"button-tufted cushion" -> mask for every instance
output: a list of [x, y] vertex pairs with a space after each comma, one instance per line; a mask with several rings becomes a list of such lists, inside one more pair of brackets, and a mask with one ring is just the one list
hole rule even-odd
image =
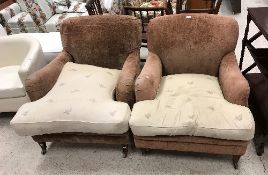
[[178, 74], [176, 75], [170, 75], [162, 78], [158, 94], [155, 100], [140, 101], [134, 105], [130, 121], [130, 126], [133, 133], [138, 136], [151, 136], [164, 135], [173, 136], [178, 135], [201, 136], [221, 139], [238, 140], [249, 140], [253, 138], [255, 126], [251, 112], [248, 108], [230, 103], [224, 99], [217, 77], [200, 74]]
[[29, 136], [53, 133], [74, 132], [105, 134], [121, 134], [127, 132], [129, 127], [128, 123], [130, 115], [130, 109], [127, 103], [114, 101], [114, 91], [119, 76], [120, 70], [103, 68], [88, 65], [84, 65], [72, 63], [66, 63], [55, 85], [47, 95], [39, 100], [23, 105], [19, 110], [11, 122], [11, 124], [19, 135], [24, 135]]

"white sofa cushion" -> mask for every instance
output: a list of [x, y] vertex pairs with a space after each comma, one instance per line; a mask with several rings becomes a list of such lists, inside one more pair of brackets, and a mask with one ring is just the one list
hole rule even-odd
[[26, 8], [25, 0], [16, 0], [16, 1], [19, 5], [21, 9], [22, 10], [20, 11], [27, 12], [27, 6]]
[[36, 25], [33, 20], [29, 13], [25, 12], [22, 12], [9, 19], [8, 22], [9, 27], [14, 28], [21, 28], [32, 27], [36, 27]]
[[45, 24], [46, 30], [49, 32], [59, 32], [60, 26], [60, 25], [62, 22], [64, 20], [70, 17], [77, 17], [82, 15], [82, 13], [64, 13], [62, 14], [56, 14], [49, 19]]
[[21, 66], [15, 65], [17, 66], [8, 66], [0, 68], [0, 99], [13, 98], [22, 97], [26, 96], [25, 90], [19, 76], [18, 71], [20, 67]]
[[76, 13], [83, 13], [87, 12], [86, 6], [85, 8], [86, 3], [78, 2], [72, 2], [70, 8], [68, 10], [69, 14], [70, 12], [73, 13], [75, 12]]
[[130, 121], [130, 126], [133, 133], [138, 136], [153, 136], [162, 135], [173, 136], [178, 135], [201, 136], [213, 138], [235, 140], [249, 140], [253, 138], [255, 126], [252, 115], [249, 109], [243, 106], [232, 104], [225, 100], [218, 82], [218, 78], [212, 76], [199, 74], [179, 74], [177, 75], [170, 75], [162, 78], [160, 88], [157, 96], [155, 100], [140, 101], [134, 105]]
[[6, 31], [2, 25], [0, 23], [0, 38], [2, 36], [6, 36], [7, 35]]
[[83, 65], [72, 63], [67, 63], [64, 67], [56, 83], [50, 92], [44, 97], [39, 100], [23, 105], [19, 110], [11, 122], [11, 124], [19, 135], [32, 136], [52, 133], [75, 132], [89, 133], [106, 134], [121, 134], [127, 132], [129, 128], [128, 123], [130, 115], [130, 109], [127, 103], [119, 102], [113, 100], [114, 92], [119, 76], [120, 70], [103, 68], [87, 65]]

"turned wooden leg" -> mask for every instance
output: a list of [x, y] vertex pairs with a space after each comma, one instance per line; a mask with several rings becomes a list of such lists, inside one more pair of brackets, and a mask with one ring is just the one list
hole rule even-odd
[[233, 155], [233, 165], [235, 169], [238, 169], [238, 163], [241, 156], [239, 155]]
[[46, 152], [47, 145], [46, 147], [46, 142], [38, 142], [38, 143], [42, 150], [41, 149], [41, 154], [44, 155], [45, 155], [47, 151]]
[[128, 154], [128, 145], [122, 145], [122, 148], [123, 158], [126, 158]]
[[264, 153], [264, 144], [263, 139], [259, 138], [254, 138], [254, 143], [257, 155], [260, 156]]
[[147, 155], [150, 151], [150, 149], [143, 149], [145, 148], [141, 149], [142, 156], [143, 155]]

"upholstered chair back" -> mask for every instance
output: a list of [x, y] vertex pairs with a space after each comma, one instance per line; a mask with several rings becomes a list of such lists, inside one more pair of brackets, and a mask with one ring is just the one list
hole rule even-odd
[[121, 69], [127, 57], [131, 53], [135, 50], [140, 49], [141, 43], [141, 25], [138, 19], [130, 16], [97, 15], [92, 16], [87, 16], [71, 18], [64, 20], [61, 26], [61, 34], [62, 42], [64, 50], [72, 56], [75, 63], [84, 64], [88, 64], [97, 66], [110, 68], [117, 69]]
[[149, 51], [158, 55], [161, 60], [163, 69], [163, 74], [165, 75], [185, 73], [208, 74], [206, 75], [218, 76], [220, 63], [223, 57], [230, 52], [235, 50], [239, 32], [238, 25], [234, 18], [215, 15], [203, 14], [182, 14], [180, 15], [169, 15], [153, 19], [149, 24], [148, 31], [148, 47]]

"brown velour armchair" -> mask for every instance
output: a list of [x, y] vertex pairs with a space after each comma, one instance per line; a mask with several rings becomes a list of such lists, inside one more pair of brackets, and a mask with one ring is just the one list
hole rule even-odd
[[94, 16], [70, 18], [64, 21], [61, 27], [61, 35], [63, 47], [63, 51], [49, 64], [39, 71], [29, 76], [26, 82], [26, 89], [32, 102], [26, 104], [21, 107], [11, 122], [12, 126], [19, 135], [26, 136], [32, 136], [33, 140], [39, 143], [42, 149], [42, 153], [46, 154], [46, 142], [98, 143], [117, 144], [123, 145], [123, 152], [125, 157], [127, 154], [129, 139], [129, 128], [130, 108], [135, 101], [134, 84], [136, 77], [140, 73], [139, 56], [139, 52], [141, 45], [141, 24], [136, 18], [128, 16], [116, 16], [106, 15], [104, 16]]
[[155, 18], [149, 23], [148, 30], [148, 44], [149, 54], [146, 62], [142, 70], [135, 83], [136, 103], [133, 108], [130, 120], [130, 127], [134, 135], [135, 146], [143, 151], [150, 149], [158, 149], [184, 151], [212, 153], [232, 155], [234, 167], [237, 168], [238, 163], [240, 156], [244, 154], [247, 148], [249, 141], [253, 138], [254, 132], [254, 121], [251, 112], [247, 107], [248, 103], [249, 87], [248, 83], [241, 73], [238, 67], [234, 52], [238, 37], [238, 24], [233, 18], [221, 16], [205, 14], [183, 14], [181, 15], [172, 15]]

